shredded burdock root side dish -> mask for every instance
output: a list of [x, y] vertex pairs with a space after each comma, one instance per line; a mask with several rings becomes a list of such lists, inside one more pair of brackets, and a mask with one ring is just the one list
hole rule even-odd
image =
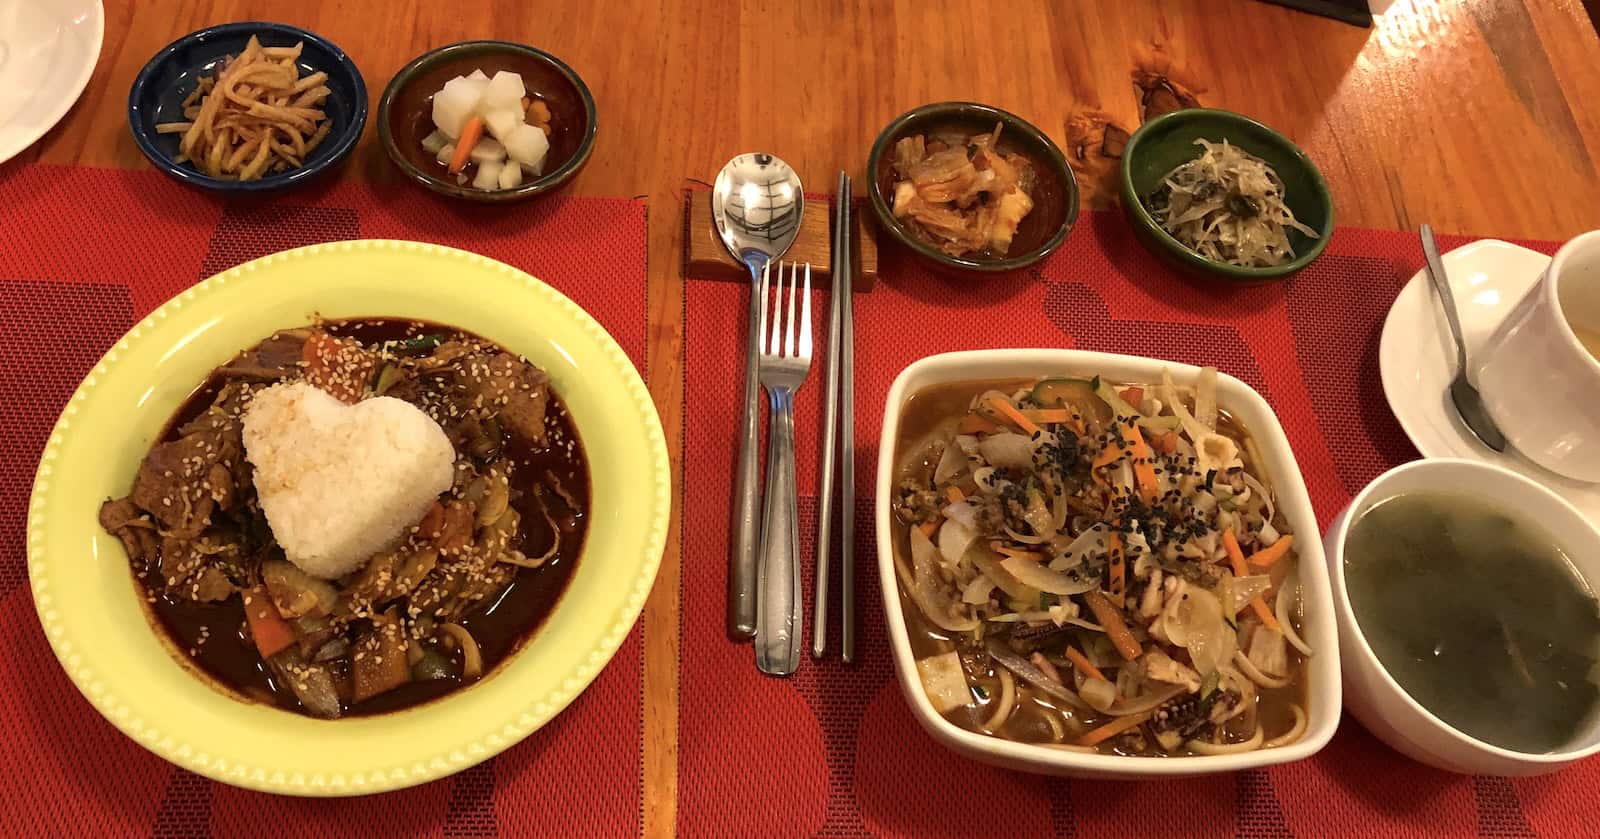
[[1202, 155], [1171, 170], [1143, 203], [1157, 223], [1184, 246], [1211, 261], [1242, 267], [1274, 267], [1296, 258], [1288, 238], [1290, 228], [1314, 239], [1319, 233], [1297, 220], [1284, 201], [1284, 185], [1275, 171], [1263, 161], [1228, 143], [1196, 139], [1195, 144], [1203, 147]]
[[[586, 533], [590, 487], [585, 456], [570, 418], [541, 369], [488, 341], [444, 326], [395, 320], [348, 320], [280, 331], [213, 371], [143, 460], [127, 497], [105, 501], [99, 523], [122, 541], [154, 620], [181, 653], [230, 693], [323, 719], [381, 712], [417, 705], [478, 680], [511, 655], [554, 607], [571, 575]], [[345, 423], [313, 422], [306, 415], [319, 414]]]
[[978, 255], [999, 258], [1007, 254], [1021, 222], [1032, 210], [1036, 175], [1031, 162], [1021, 154], [1000, 152], [998, 145], [1003, 124], [997, 123], [992, 133], [973, 135], [954, 133], [906, 136], [894, 146], [893, 172], [896, 179], [891, 203], [894, 215], [924, 241], [955, 257]]
[[1207, 367], [1190, 386], [1179, 387], [1164, 370], [1161, 383], [1119, 385], [1097, 378], [942, 385], [915, 395], [905, 410], [908, 432], [898, 454], [896, 571], [918, 669], [930, 703], [949, 720], [971, 731], [1023, 742], [1125, 755], [1206, 755], [1269, 748], [1296, 741], [1306, 730], [1304, 661], [1312, 652], [1296, 630], [1300, 610], [1295, 537], [1277, 505], [1261, 455], [1248, 432], [1217, 405], [1217, 371]]
[[157, 124], [156, 131], [162, 134], [183, 133], [176, 163], [192, 162], [202, 173], [215, 178], [251, 181], [269, 174], [303, 166], [306, 159], [328, 135], [332, 125], [322, 105], [331, 93], [325, 71], [301, 77], [298, 63], [304, 43], [289, 47], [263, 47], [253, 35], [242, 53], [228, 60], [218, 75], [202, 78], [182, 103], [185, 121]]

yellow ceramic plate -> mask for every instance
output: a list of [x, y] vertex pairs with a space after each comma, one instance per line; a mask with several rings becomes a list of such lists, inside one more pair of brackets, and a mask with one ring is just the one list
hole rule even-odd
[[[38, 614], [56, 654], [70, 677], [100, 713], [137, 742], [175, 764], [229, 784], [294, 795], [363, 795], [417, 784], [461, 770], [519, 742], [569, 704], [611, 658], [638, 617], [658, 567], [668, 524], [670, 475], [663, 433], [645, 384], [619, 346], [585, 311], [545, 284], [504, 264], [454, 249], [410, 242], [356, 241], [287, 251], [237, 267], [178, 295], [131, 330], [95, 367], [66, 406], [40, 460], [28, 521], [29, 568]], [[572, 414], [590, 460], [593, 506], [587, 541], [568, 589], [543, 626], [521, 652], [485, 681], [423, 707], [376, 717], [321, 721], [225, 696], [185, 670], [147, 622], [122, 546], [96, 525], [100, 501], [127, 493], [141, 458], [177, 407], [215, 366], [278, 329], [307, 323], [315, 312], [327, 317], [388, 316], [425, 319], [473, 331], [518, 352], [548, 372]]]

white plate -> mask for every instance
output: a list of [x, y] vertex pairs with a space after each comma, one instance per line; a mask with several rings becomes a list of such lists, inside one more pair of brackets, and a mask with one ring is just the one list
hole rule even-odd
[[[1564, 497], [1595, 523], [1600, 526], [1600, 486], [1573, 481], [1543, 469], [1512, 450], [1500, 454], [1487, 448], [1468, 430], [1452, 407], [1446, 390], [1455, 372], [1455, 352], [1445, 315], [1424, 270], [1417, 273], [1398, 295], [1384, 323], [1379, 353], [1380, 371], [1387, 402], [1408, 437], [1425, 457], [1451, 457], [1473, 459], [1502, 465], [1533, 479]], [[1503, 318], [1537, 281], [1551, 257], [1499, 240], [1479, 240], [1442, 255], [1457, 303], [1469, 359], [1473, 358]]]
[[100, 0], [0, 0], [0, 164], [34, 143], [64, 117], [85, 88], [99, 57], [104, 30], [104, 12]]

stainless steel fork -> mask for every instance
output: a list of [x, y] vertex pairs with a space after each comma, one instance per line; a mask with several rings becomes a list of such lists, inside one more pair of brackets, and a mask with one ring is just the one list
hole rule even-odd
[[[759, 381], [769, 394], [770, 420], [765, 506], [758, 576], [757, 623], [754, 645], [757, 667], [766, 674], [788, 676], [797, 670], [801, 647], [801, 611], [798, 525], [794, 433], [794, 396], [808, 375], [813, 352], [809, 264], [804, 265], [803, 287], [800, 264], [790, 263], [787, 285], [781, 263], [777, 271], [777, 286], [769, 307], [768, 281], [764, 275], [759, 291], [763, 305], [758, 333], [763, 339], [758, 361]], [[801, 313], [796, 323], [797, 304]]]

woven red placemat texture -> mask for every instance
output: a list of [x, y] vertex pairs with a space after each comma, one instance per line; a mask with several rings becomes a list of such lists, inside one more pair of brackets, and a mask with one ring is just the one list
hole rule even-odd
[[[807, 657], [791, 681], [758, 675], [750, 647], [725, 640], [723, 622], [730, 493], [748, 290], [742, 285], [691, 280], [687, 299], [679, 829], [684, 836], [1034, 836], [1079, 837], [1576, 836], [1600, 833], [1585, 817], [1600, 786], [1600, 761], [1589, 761], [1551, 777], [1517, 780], [1464, 777], [1427, 769], [1385, 748], [1351, 720], [1315, 759], [1260, 771], [1147, 783], [1069, 781], [994, 769], [947, 752], [924, 733], [906, 708], [888, 651], [875, 560], [872, 502], [884, 400], [895, 375], [917, 358], [944, 351], [1001, 347], [1076, 347], [1216, 365], [1262, 391], [1283, 421], [1323, 526], [1372, 476], [1417, 455], [1386, 408], [1375, 359], [1382, 321], [1398, 289], [1422, 264], [1411, 233], [1338, 230], [1323, 258], [1287, 284], [1233, 289], [1185, 281], [1140, 248], [1119, 215], [1086, 214], [1062, 251], [1036, 271], [1007, 280], [978, 281], [935, 277], [896, 249], [884, 252], [881, 285], [856, 301], [856, 376], [858, 664], [839, 664], [835, 616], [832, 658], [819, 663]], [[821, 357], [797, 405], [803, 543], [814, 538]], [[804, 556], [808, 632], [813, 574]], [[818, 292], [813, 307], [825, 324], [828, 297]]]
[[78, 694], [54, 659], [35, 615], [26, 580], [24, 517], [38, 456], [61, 407], [103, 351], [152, 308], [207, 276], [261, 255], [300, 245], [355, 238], [409, 238], [471, 250], [529, 271], [572, 298], [605, 325], [642, 371], [646, 356], [646, 234], [644, 205], [630, 200], [554, 197], [515, 207], [470, 207], [447, 203], [407, 184], [382, 189], [340, 181], [269, 201], [227, 201], [179, 186], [157, 173], [12, 165], [0, 168], [0, 442], [0, 672], [11, 674], [0, 682], [0, 761], [9, 779], [0, 786], [0, 835], [20, 837], [86, 836], [249, 837], [637, 836], [641, 829], [642, 629], [637, 629], [594, 683], [561, 715], [521, 744], [461, 774], [410, 790], [349, 800], [305, 800], [271, 796], [229, 787], [173, 767], [120, 734]]

